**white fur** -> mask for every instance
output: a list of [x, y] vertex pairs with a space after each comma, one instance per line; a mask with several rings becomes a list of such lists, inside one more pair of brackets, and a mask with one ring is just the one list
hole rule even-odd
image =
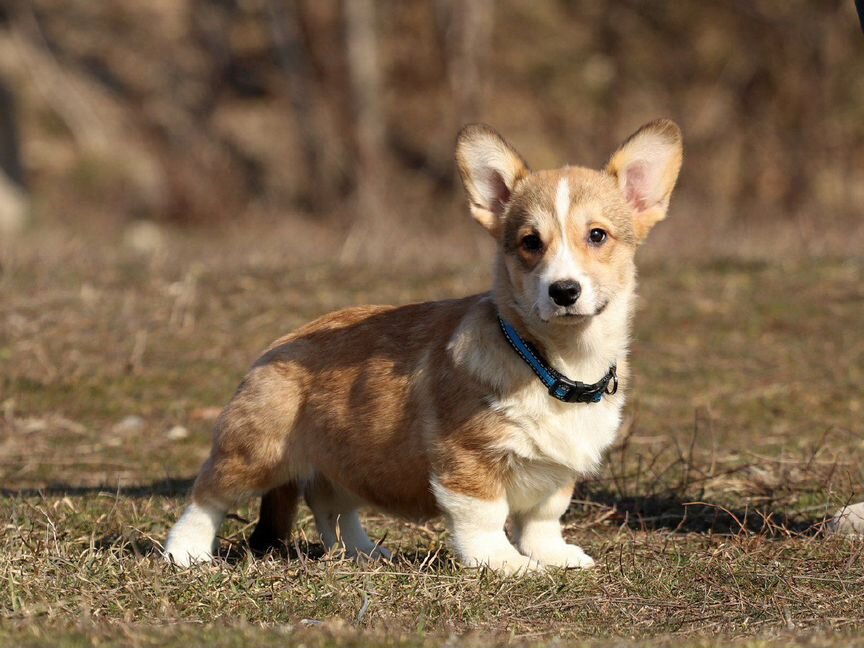
[[171, 530], [165, 544], [164, 553], [166, 559], [172, 560], [181, 567], [187, 567], [195, 563], [211, 561], [216, 535], [224, 517], [225, 510], [214, 506], [200, 505], [193, 502], [189, 505]]
[[571, 206], [571, 198], [568, 178], [564, 177], [560, 179], [556, 189], [556, 198], [555, 200], [556, 214], [563, 231]]
[[521, 553], [546, 565], [567, 568], [588, 568], [594, 566], [594, 562], [580, 547], [566, 543], [562, 537], [560, 519], [569, 506], [571, 494], [569, 489], [559, 489], [558, 491], [528, 511], [514, 516], [513, 525], [514, 539]]
[[[531, 370], [506, 343], [494, 324], [480, 325], [480, 313], [467, 318], [456, 330], [449, 346], [455, 361], [465, 367], [480, 381], [492, 385], [507, 396], [488, 399], [488, 403], [508, 424], [495, 449], [508, 454], [511, 468], [506, 489], [506, 508], [514, 517], [520, 549], [542, 564], [588, 568], [593, 562], [582, 550], [563, 541], [558, 520], [570, 501], [566, 488], [580, 475], [594, 470], [599, 463], [603, 452], [613, 441], [619, 427], [624, 400], [622, 395], [606, 395], [599, 403], [573, 404], [556, 401]], [[549, 347], [548, 361], [572, 379], [594, 383], [605, 375], [611, 365], [625, 361], [628, 349], [628, 324], [633, 292], [629, 290], [618, 296], [576, 336], [571, 346]], [[471, 535], [470, 520], [480, 516], [477, 506], [465, 519]], [[513, 391], [512, 384], [522, 385]]]
[[[513, 424], [507, 427], [508, 433], [498, 444], [519, 459], [524, 468], [521, 482], [512, 498], [524, 498], [532, 505], [531, 490], [540, 495], [548, 493], [554, 482], [561, 484], [564, 477], [555, 476], [557, 467], [570, 477], [592, 471], [599, 464], [603, 452], [612, 442], [620, 424], [623, 395], [605, 395], [599, 403], [583, 404], [564, 403], [550, 397], [547, 389], [514, 352], [511, 362], [522, 363], [521, 371], [529, 373], [531, 377], [522, 388], [494, 401], [489, 404]], [[584, 330], [580, 353], [569, 354], [565, 351], [550, 353], [547, 359], [554, 367], [572, 379], [590, 383], [600, 380], [612, 365], [622, 361], [627, 355], [626, 313], [628, 298], [621, 295]]]
[[504, 528], [509, 512], [506, 498], [489, 501], [475, 498], [451, 491], [433, 479], [432, 490], [440, 507], [445, 514], [452, 536], [452, 543], [461, 562], [468, 567], [486, 567], [512, 574], [539, 569], [541, 566], [538, 562], [520, 554], [507, 538]]
[[[580, 315], [593, 315], [598, 308], [596, 292], [590, 278], [577, 261], [573, 253], [567, 232], [567, 224], [572, 206], [569, 182], [564, 176], [557, 184], [555, 199], [555, 215], [559, 226], [557, 251], [552, 258], [548, 260], [537, 278], [536, 293], [536, 301], [538, 314], [541, 320], [548, 321], [557, 315], [561, 315], [565, 312]], [[581, 285], [581, 295], [575, 304], [567, 309], [555, 303], [549, 295], [549, 288], [553, 283], [565, 280], [575, 280]]]
[[[530, 368], [505, 344], [502, 356], [490, 356], [491, 363], [483, 362], [473, 353], [466, 359], [470, 367], [489, 380], [491, 371], [500, 374], [502, 363], [507, 363], [511, 371], [530, 377], [519, 390], [509, 392], [506, 397], [493, 399], [489, 404], [509, 421], [508, 432], [499, 442], [501, 448], [513, 454], [523, 468], [519, 484], [515, 484], [509, 496], [517, 509], [532, 506], [566, 479], [594, 470], [599, 463], [603, 452], [613, 441], [620, 423], [624, 394], [606, 395], [598, 403], [584, 404], [563, 403], [551, 397], [547, 389], [534, 375]], [[601, 314], [594, 317], [580, 333], [570, 347], [547, 345], [547, 362], [571, 379], [589, 383], [599, 381], [613, 365], [623, 362], [628, 354], [629, 334], [629, 317], [633, 296], [632, 290], [615, 297]]]
[[512, 477], [507, 490], [508, 501], [513, 511], [528, 511], [580, 475], [593, 471], [599, 463], [603, 452], [613, 441], [620, 423], [621, 400], [607, 395], [600, 403], [584, 404], [561, 403], [552, 399], [543, 385], [537, 379], [511, 396], [493, 402], [492, 406], [512, 424], [506, 427], [507, 433], [498, 443], [498, 449], [512, 455]]

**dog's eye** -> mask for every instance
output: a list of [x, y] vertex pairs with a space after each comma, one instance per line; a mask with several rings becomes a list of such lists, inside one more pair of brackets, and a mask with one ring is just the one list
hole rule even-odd
[[540, 252], [543, 248], [543, 243], [539, 236], [532, 234], [524, 236], [521, 240], [521, 245], [523, 249], [529, 252]]
[[589, 233], [589, 242], [595, 245], [599, 245], [605, 242], [608, 236], [607, 232], [600, 228], [592, 228]]

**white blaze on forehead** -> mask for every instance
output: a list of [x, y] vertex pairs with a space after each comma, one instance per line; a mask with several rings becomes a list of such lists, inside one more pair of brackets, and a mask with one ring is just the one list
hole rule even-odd
[[567, 224], [572, 206], [569, 180], [565, 177], [560, 179], [556, 188], [554, 209], [560, 228], [560, 243], [553, 258], [549, 259], [539, 278], [538, 288], [539, 292], [539, 310], [541, 319], [548, 320], [558, 308], [548, 295], [549, 286], [553, 283], [564, 280], [579, 281], [582, 293], [576, 305], [572, 307], [576, 313], [592, 314], [596, 308], [596, 297], [592, 282], [578, 262], [572, 250], [567, 229]]
[[571, 198], [569, 180], [565, 177], [560, 179], [557, 185], [555, 200], [555, 211], [560, 227], [560, 235], [561, 237], [558, 257], [564, 257], [564, 262], [569, 264], [573, 262], [570, 250], [570, 243], [567, 232], [567, 222], [571, 207]]
[[556, 214], [562, 227], [562, 233], [566, 234], [566, 220], [569, 214], [571, 202], [569, 182], [566, 177], [560, 179], [557, 186], [555, 204]]
[[549, 261], [543, 276], [544, 282], [547, 286], [555, 281], [576, 279], [581, 273], [572, 252], [567, 230], [567, 223], [571, 207], [571, 198], [569, 180], [565, 177], [560, 179], [557, 185], [555, 197], [555, 214], [560, 228], [559, 241], [555, 255]]

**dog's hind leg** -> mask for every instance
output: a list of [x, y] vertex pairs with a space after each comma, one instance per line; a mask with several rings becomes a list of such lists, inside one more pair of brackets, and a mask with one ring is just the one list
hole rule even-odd
[[307, 484], [305, 495], [307, 503], [312, 510], [319, 534], [326, 549], [343, 548], [347, 555], [354, 557], [363, 555], [375, 558], [390, 558], [391, 554], [387, 549], [373, 542], [368, 536], [361, 523], [357, 510], [359, 503], [356, 498], [333, 484], [319, 474]]
[[288, 544], [297, 511], [299, 496], [299, 484], [295, 481], [291, 481], [268, 491], [262, 496], [259, 520], [249, 540], [250, 549], [257, 553], [264, 553], [269, 550], [282, 548]]
[[171, 530], [165, 544], [165, 558], [172, 560], [179, 566], [186, 567], [194, 563], [211, 561], [216, 535], [224, 518], [227, 507], [219, 504], [197, 502], [193, 499]]
[[[165, 555], [170, 558], [178, 565], [185, 567], [195, 563], [212, 560], [216, 535], [227, 511], [241, 502], [260, 493], [272, 492], [274, 485], [284, 481], [281, 471], [250, 461], [247, 455], [225, 451], [217, 445], [198, 476], [192, 490], [191, 503], [185, 510], [170, 532], [165, 544]], [[283, 493], [266, 498], [265, 506], [275, 508]], [[270, 518], [269, 525], [279, 533], [282, 529]]]
[[[305, 467], [296, 450], [295, 426], [298, 407], [297, 390], [283, 369], [280, 373], [267, 366], [262, 366], [250, 372], [219, 419], [210, 456], [203, 466], [192, 490], [192, 501], [170, 532], [165, 545], [165, 555], [181, 566], [211, 560], [216, 535], [227, 510], [250, 497], [264, 493], [302, 477]], [[275, 518], [268, 515], [264, 519], [270, 521], [270, 530], [279, 535], [290, 528], [290, 522], [275, 524]], [[280, 491], [265, 499], [265, 508], [279, 509], [279, 500], [288, 492]], [[264, 525], [261, 534], [269, 529]]]

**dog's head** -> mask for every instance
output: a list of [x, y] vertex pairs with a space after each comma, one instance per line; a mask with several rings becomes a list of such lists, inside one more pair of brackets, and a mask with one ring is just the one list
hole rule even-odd
[[531, 172], [520, 155], [495, 131], [486, 125], [468, 125], [458, 135], [456, 157], [461, 177], [468, 193], [473, 217], [498, 240], [512, 304], [524, 318], [552, 324], [583, 322], [602, 312], [615, 296], [633, 284], [635, 251], [653, 226], [664, 218], [682, 161], [682, 141], [679, 127], [670, 120], [659, 120], [644, 125], [623, 143], [602, 171], [570, 166], [555, 170]]

